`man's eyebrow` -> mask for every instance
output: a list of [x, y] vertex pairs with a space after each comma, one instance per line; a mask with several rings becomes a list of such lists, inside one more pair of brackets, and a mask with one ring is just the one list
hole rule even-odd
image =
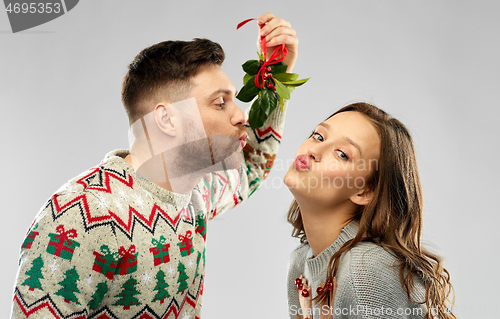
[[[359, 152], [361, 157], [362, 157], [362, 154], [361, 147], [355, 142], [350, 138], [346, 136], [343, 136], [344, 140], [348, 142], [350, 144], [357, 148]], [[322, 126], [329, 130], [330, 126], [330, 125], [326, 123], [322, 122], [318, 124], [318, 126]]]
[[223, 94], [224, 95], [232, 95], [236, 96], [237, 95], [237, 91], [235, 92], [231, 90], [225, 89], [221, 89], [214, 91], [208, 98], [209, 100], [213, 100], [214, 99], [219, 95]]

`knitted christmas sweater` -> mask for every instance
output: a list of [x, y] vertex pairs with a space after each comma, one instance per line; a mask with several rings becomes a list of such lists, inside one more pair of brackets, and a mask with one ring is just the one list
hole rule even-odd
[[320, 313], [331, 314], [333, 319], [348, 318], [370, 319], [375, 318], [394, 319], [407, 318], [422, 319], [427, 312], [425, 304], [415, 303], [425, 301], [425, 286], [420, 278], [414, 277], [415, 290], [412, 294], [412, 301], [409, 300], [403, 288], [399, 278], [398, 261], [393, 253], [373, 243], [367, 242], [358, 243], [355, 247], [342, 254], [336, 278], [337, 284], [336, 294], [331, 308], [315, 306], [313, 310], [313, 315], [303, 314], [299, 301], [298, 289], [295, 284], [295, 279], [302, 275], [305, 276], [311, 288], [313, 298], [317, 296], [316, 288], [325, 282], [328, 264], [331, 257], [343, 244], [356, 236], [359, 226], [358, 221], [350, 221], [343, 229], [332, 245], [316, 256], [312, 257], [312, 252], [309, 244], [302, 244], [293, 251], [290, 261], [287, 281], [288, 295], [288, 310], [290, 319], [305, 318], [320, 318]]
[[142, 318], [200, 318], [203, 291], [207, 221], [244, 201], [260, 187], [272, 166], [281, 139], [284, 117], [278, 107], [262, 128], [251, 130], [247, 124], [248, 139], [244, 151], [245, 160], [239, 169], [212, 172], [204, 177], [189, 194], [180, 194], [167, 191], [139, 175], [124, 159], [129, 151], [121, 150], [110, 152], [101, 163], [69, 181], [51, 196], [34, 220], [22, 245], [13, 300], [12, 318]]

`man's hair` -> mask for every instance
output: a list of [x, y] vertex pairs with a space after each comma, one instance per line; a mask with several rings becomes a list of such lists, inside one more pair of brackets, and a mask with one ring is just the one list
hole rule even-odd
[[124, 78], [122, 86], [122, 101], [131, 124], [153, 110], [148, 108], [148, 104], [152, 99], [165, 98], [169, 103], [174, 103], [187, 97], [191, 89], [191, 78], [197, 74], [202, 68], [208, 65], [221, 65], [225, 58], [224, 51], [218, 43], [205, 39], [196, 38], [191, 41], [165, 41], [146, 48], [138, 54], [129, 66], [128, 71]]

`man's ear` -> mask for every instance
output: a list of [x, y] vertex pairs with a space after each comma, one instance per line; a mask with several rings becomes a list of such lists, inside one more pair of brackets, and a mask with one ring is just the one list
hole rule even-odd
[[354, 203], [358, 205], [363, 206], [367, 205], [373, 197], [374, 193], [367, 185], [366, 187], [360, 190], [355, 194], [350, 197], [350, 200]]
[[171, 104], [163, 103], [158, 103], [153, 111], [155, 120], [158, 127], [161, 131], [170, 136], [175, 137], [177, 134], [179, 128], [178, 125], [178, 117], [175, 108]]

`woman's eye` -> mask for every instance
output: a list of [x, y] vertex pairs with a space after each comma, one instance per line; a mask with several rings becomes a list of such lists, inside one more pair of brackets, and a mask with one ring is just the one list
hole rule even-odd
[[320, 134], [316, 132], [313, 132], [312, 135], [313, 138], [320, 141], [324, 141], [323, 136]]
[[336, 151], [340, 158], [342, 158], [344, 160], [349, 160], [349, 158], [344, 152], [340, 150], [336, 150]]

